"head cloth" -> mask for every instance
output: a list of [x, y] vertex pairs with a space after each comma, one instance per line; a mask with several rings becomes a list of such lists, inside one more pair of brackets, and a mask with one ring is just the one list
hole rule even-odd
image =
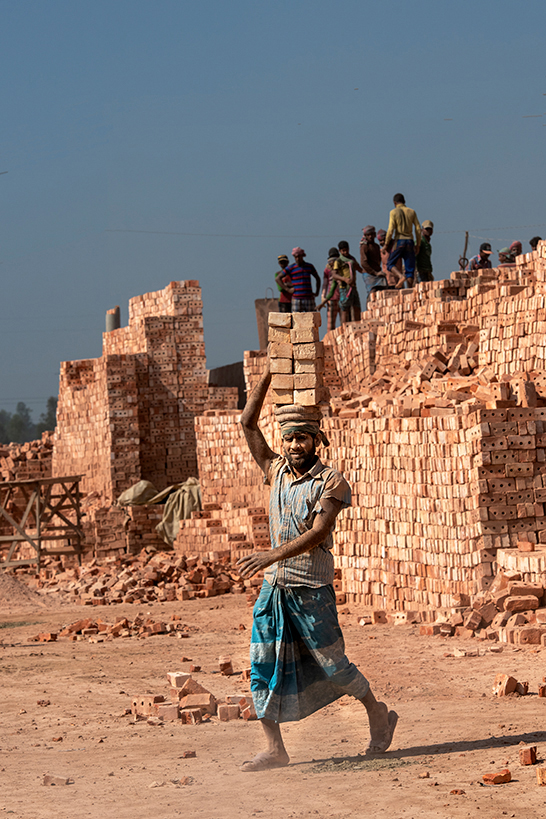
[[325, 446], [329, 446], [329, 442], [325, 434], [320, 427], [321, 411], [315, 407], [305, 407], [298, 405], [286, 405], [278, 408], [275, 413], [280, 426], [282, 437], [297, 432], [302, 432], [317, 437], [319, 441]]

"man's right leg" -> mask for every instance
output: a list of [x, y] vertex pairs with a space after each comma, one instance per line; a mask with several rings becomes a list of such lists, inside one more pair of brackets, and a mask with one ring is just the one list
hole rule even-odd
[[402, 249], [402, 257], [404, 261], [406, 283], [409, 288], [413, 287], [415, 280], [415, 269], [416, 265], [415, 248], [413, 241], [404, 241]]
[[398, 240], [395, 246], [391, 251], [387, 261], [387, 270], [392, 272], [396, 268], [399, 261], [403, 257], [404, 249], [404, 241]]
[[254, 772], [272, 768], [285, 767], [289, 762], [289, 757], [284, 745], [279, 724], [271, 720], [263, 718], [260, 721], [266, 736], [267, 746], [267, 750], [258, 754], [251, 760], [243, 763], [240, 769], [244, 772]]
[[327, 307], [327, 331], [331, 331], [335, 329], [336, 324], [336, 320], [339, 310], [338, 302], [330, 300]]

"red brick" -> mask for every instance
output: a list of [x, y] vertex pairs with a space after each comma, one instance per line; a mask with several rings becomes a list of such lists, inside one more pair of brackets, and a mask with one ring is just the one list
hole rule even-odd
[[486, 785], [487, 784], [494, 785], [507, 783], [511, 781], [511, 773], [508, 769], [504, 769], [497, 773], [488, 773], [483, 775], [482, 778]]
[[521, 764], [526, 766], [535, 764], [537, 756], [537, 746], [527, 746], [519, 749], [519, 759]]

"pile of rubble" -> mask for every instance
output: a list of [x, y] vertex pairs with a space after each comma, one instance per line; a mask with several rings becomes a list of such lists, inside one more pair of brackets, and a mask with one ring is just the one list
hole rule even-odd
[[544, 406], [546, 402], [546, 377], [544, 372], [519, 373], [497, 377], [491, 366], [478, 366], [478, 343], [476, 335], [465, 342], [440, 348], [412, 362], [400, 360], [396, 365], [380, 365], [373, 374], [362, 380], [358, 391], [345, 390], [330, 399], [331, 412], [340, 418], [375, 417], [394, 412], [399, 417], [426, 417], [472, 411], [483, 408], [494, 409]]
[[40, 439], [22, 444], [12, 443], [5, 445], [0, 445], [0, 481], [18, 481], [51, 477], [52, 470], [53, 440], [54, 432], [45, 431]]
[[59, 561], [48, 560], [37, 574], [22, 568], [15, 570], [16, 576], [43, 595], [57, 595], [62, 602], [93, 606], [124, 603], [161, 602], [207, 598], [229, 593], [241, 594], [251, 587], [250, 581], [243, 581], [230, 563], [229, 552], [224, 556], [180, 556], [163, 552], [150, 556], [144, 549], [139, 555], [105, 559], [100, 565], [96, 559], [85, 565], [65, 569]]
[[[135, 720], [145, 719], [151, 724], [160, 724], [164, 721], [180, 720], [184, 724], [200, 724], [217, 715], [219, 721], [226, 722], [236, 719], [253, 720], [257, 719], [252, 698], [244, 694], [227, 695], [223, 700], [219, 700], [189, 674], [178, 672], [168, 672], [167, 679], [170, 689], [168, 696], [147, 694], [132, 697], [130, 709], [125, 712], [132, 714]], [[225, 676], [232, 676], [233, 671], [230, 657], [221, 657], [219, 661], [219, 671]], [[249, 670], [244, 670], [241, 676], [242, 680], [249, 681]]]
[[463, 594], [453, 595], [453, 608], [439, 613], [435, 622], [421, 625], [420, 630], [421, 635], [440, 635], [446, 637], [454, 636], [472, 638], [509, 644], [546, 646], [546, 603], [543, 586], [537, 583], [522, 581], [520, 574], [516, 572], [502, 571], [497, 574], [488, 591], [477, 594], [471, 606], [469, 596]]
[[44, 632], [28, 639], [29, 642], [56, 642], [60, 638], [68, 638], [69, 642], [86, 641], [92, 643], [109, 642], [117, 638], [128, 638], [133, 637], [142, 638], [163, 634], [168, 634], [181, 638], [186, 638], [197, 629], [181, 622], [179, 616], [172, 614], [170, 622], [158, 621], [148, 617], [137, 616], [132, 621], [124, 617], [117, 618], [114, 623], [105, 622], [100, 618], [88, 618], [80, 619], [64, 626], [59, 632]]

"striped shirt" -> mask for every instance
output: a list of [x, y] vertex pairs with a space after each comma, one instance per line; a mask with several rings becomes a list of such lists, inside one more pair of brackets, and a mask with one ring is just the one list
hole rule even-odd
[[286, 268], [284, 272], [292, 278], [292, 285], [294, 289], [293, 294], [293, 299], [304, 299], [314, 297], [314, 291], [311, 284], [311, 271], [317, 272], [311, 263], [302, 262], [300, 266], [294, 263]]
[[[311, 529], [316, 515], [321, 509], [321, 499], [334, 498], [342, 502], [342, 509], [351, 505], [351, 489], [340, 472], [321, 463], [319, 458], [304, 476], [296, 479], [285, 457], [279, 456], [272, 461], [266, 480], [271, 485], [269, 512], [270, 534], [273, 549], [288, 543]], [[272, 585], [277, 584], [282, 587], [305, 586], [314, 588], [334, 583], [334, 563], [331, 551], [333, 544], [332, 534], [334, 526], [326, 539], [308, 552], [277, 562], [265, 570], [265, 580]]]

